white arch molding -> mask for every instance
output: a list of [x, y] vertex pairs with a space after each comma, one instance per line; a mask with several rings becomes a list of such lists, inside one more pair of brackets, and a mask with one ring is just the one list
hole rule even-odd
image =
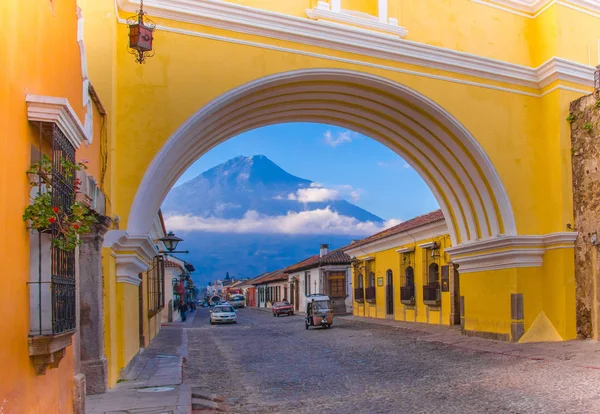
[[509, 198], [493, 165], [475, 138], [451, 115], [437, 104], [413, 90], [384, 78], [360, 72], [334, 69], [307, 69], [282, 73], [261, 78], [231, 90], [207, 104], [191, 117], [169, 138], [148, 167], [137, 192], [129, 215], [127, 232], [131, 235], [143, 235], [149, 232], [155, 215], [171, 187], [190, 165], [213, 147], [246, 131], [269, 125], [290, 122], [315, 122], [335, 125], [355, 131], [370, 137], [387, 146], [403, 158], [419, 173], [434, 194], [445, 216], [453, 246], [503, 235], [516, 235], [516, 226]]

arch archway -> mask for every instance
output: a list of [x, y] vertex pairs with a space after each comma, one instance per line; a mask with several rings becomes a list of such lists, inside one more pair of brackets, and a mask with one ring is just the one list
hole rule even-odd
[[403, 158], [420, 174], [435, 196], [444, 214], [453, 246], [498, 236], [516, 234], [515, 220], [508, 196], [493, 165], [475, 138], [450, 114], [434, 102], [411, 89], [387, 79], [360, 72], [334, 69], [308, 69], [281, 73], [265, 77], [235, 88], [209, 103], [186, 121], [168, 140], [149, 166], [135, 196], [128, 220], [128, 233], [132, 235], [148, 234], [153, 219], [167, 193], [183, 172], [196, 160], [216, 145], [249, 130], [269, 125], [290, 122], [316, 122], [340, 126], [368, 136], [387, 146]]

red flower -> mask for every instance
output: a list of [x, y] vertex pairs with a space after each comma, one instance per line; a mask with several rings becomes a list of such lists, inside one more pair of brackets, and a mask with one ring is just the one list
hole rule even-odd
[[58, 213], [59, 211], [58, 207], [53, 207], [53, 209], [54, 213]]
[[56, 221], [57, 220], [53, 217], [51, 217], [48, 219], [50, 223], [55, 223]]
[[78, 224], [74, 224], [73, 227], [75, 229], [79, 229], [79, 225]]

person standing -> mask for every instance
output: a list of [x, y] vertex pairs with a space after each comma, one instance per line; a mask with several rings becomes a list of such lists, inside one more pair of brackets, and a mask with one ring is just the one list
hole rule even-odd
[[185, 322], [187, 318], [186, 316], [187, 306], [184, 301], [180, 301], [179, 311], [180, 313], [181, 321], [184, 322]]

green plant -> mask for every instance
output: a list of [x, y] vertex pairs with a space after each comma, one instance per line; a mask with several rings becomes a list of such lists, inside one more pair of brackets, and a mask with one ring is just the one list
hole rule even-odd
[[600, 108], [600, 99], [598, 99], [595, 104], [596, 109], [597, 108]]
[[568, 117], [567, 116], [566, 120], [571, 123], [575, 121], [576, 120], [576, 116], [575, 118], [574, 114], [570, 113]]
[[[71, 205], [62, 210], [52, 204], [52, 162], [45, 154], [38, 163], [33, 164], [27, 172], [30, 176], [30, 187], [38, 190], [23, 214], [23, 220], [29, 223], [29, 228], [42, 232], [48, 232], [54, 228], [57, 232], [57, 236], [52, 239], [53, 246], [66, 251], [73, 250], [80, 243], [79, 235], [91, 231], [91, 227], [97, 220], [88, 207], [78, 201], [74, 201]], [[60, 165], [64, 178], [71, 179], [77, 170], [87, 169], [84, 163], [74, 163], [63, 158]], [[75, 178], [75, 191], [77, 192], [81, 183]]]
[[586, 122], [583, 127], [586, 131], [591, 131], [593, 129], [593, 125], [591, 123], [587, 122]]

